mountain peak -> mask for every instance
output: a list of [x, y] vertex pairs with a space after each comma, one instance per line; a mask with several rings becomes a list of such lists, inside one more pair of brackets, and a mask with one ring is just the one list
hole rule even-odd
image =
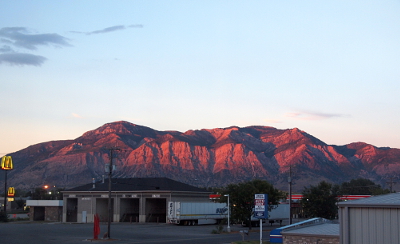
[[[293, 166], [293, 178], [296, 183], [295, 187], [300, 190], [305, 186], [324, 180], [336, 183], [358, 177], [367, 177], [383, 185], [382, 177], [388, 173], [400, 174], [400, 149], [380, 148], [364, 143], [354, 143], [343, 146], [330, 146], [313, 136], [297, 128], [289, 129], [280, 129], [264, 126], [232, 127], [211, 129], [191, 130], [184, 133], [177, 131], [159, 131], [143, 126], [130, 123], [126, 121], [116, 121], [87, 132], [74, 140], [48, 142], [35, 145], [12, 154], [16, 167], [10, 174], [10, 185], [21, 188], [30, 188], [48, 183], [65, 187], [72, 187], [87, 183], [87, 179], [100, 178], [104, 173], [104, 165], [110, 162], [105, 148], [116, 144], [120, 149], [114, 163], [119, 167], [114, 176], [118, 178], [135, 177], [166, 177], [199, 186], [216, 187], [258, 178], [266, 179], [279, 188], [285, 190], [288, 166]], [[193, 179], [198, 179], [194, 184]]]
[[89, 131], [83, 134], [82, 137], [94, 136], [99, 135], [105, 135], [113, 133], [115, 134], [124, 135], [132, 135], [136, 134], [141, 135], [141, 134], [150, 133], [154, 134], [154, 130], [148, 127], [138, 125], [125, 121], [118, 121], [116, 122], [108, 123], [101, 126], [96, 129]]

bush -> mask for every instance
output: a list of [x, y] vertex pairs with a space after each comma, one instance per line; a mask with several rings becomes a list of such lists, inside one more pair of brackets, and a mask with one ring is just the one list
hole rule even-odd
[[210, 233], [215, 234], [219, 234], [223, 232], [224, 226], [227, 222], [226, 219], [224, 219], [220, 221], [216, 227], [216, 229], [212, 230], [212, 232]]
[[0, 212], [0, 222], [8, 222], [8, 214], [7, 216], [4, 212]]

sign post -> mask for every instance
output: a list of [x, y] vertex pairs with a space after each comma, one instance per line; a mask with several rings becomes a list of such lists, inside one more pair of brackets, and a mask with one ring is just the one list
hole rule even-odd
[[4, 190], [4, 209], [5, 221], [9, 220], [8, 219], [7, 210], [8, 199], [7, 190], [7, 171], [12, 170], [13, 168], [13, 164], [11, 156], [3, 156], [1, 159], [0, 168], [5, 171]]
[[255, 194], [254, 207], [254, 217], [259, 219], [260, 221], [260, 244], [262, 244], [262, 220], [268, 218], [268, 195], [266, 194]]

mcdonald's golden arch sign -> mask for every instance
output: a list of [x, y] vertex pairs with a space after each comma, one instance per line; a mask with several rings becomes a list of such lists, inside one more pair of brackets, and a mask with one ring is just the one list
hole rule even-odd
[[11, 170], [13, 169], [13, 165], [11, 156], [3, 156], [1, 160], [1, 169], [6, 170]]
[[8, 197], [14, 197], [15, 195], [15, 191], [14, 187], [9, 187], [8, 192]]

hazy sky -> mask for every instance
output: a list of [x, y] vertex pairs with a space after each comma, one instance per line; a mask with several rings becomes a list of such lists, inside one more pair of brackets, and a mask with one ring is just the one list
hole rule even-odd
[[284, 129], [297, 127], [329, 144], [340, 145], [361, 141], [380, 147], [386, 146], [400, 148], [400, 81], [400, 0], [344, 1], [337, 0], [293, 1], [262, 0], [220, 1], [193, 0], [175, 1], [170, 0], [116, 1], [42, 1], [2, 0], [0, 4], [0, 155], [16, 151], [37, 143], [54, 140], [75, 139], [87, 131], [101, 126], [106, 123], [123, 120], [161, 130], [178, 130], [222, 128], [232, 126], [264, 125]]

